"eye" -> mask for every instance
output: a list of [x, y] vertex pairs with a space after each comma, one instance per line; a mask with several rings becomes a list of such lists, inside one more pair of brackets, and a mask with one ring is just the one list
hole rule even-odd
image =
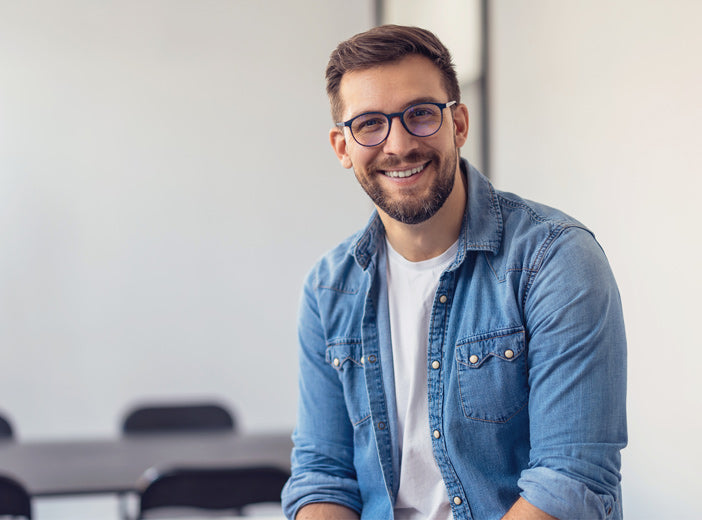
[[419, 106], [412, 107], [407, 111], [406, 118], [411, 119], [419, 119], [436, 117], [438, 112], [437, 108], [433, 105], [417, 105]]
[[422, 108], [414, 110], [411, 113], [412, 116], [416, 116], [420, 117], [422, 116], [429, 115], [430, 113], [430, 111], [426, 109]]
[[355, 119], [352, 125], [352, 130], [356, 133], [363, 133], [381, 131], [387, 123], [387, 119], [383, 115], [373, 114], [366, 114]]

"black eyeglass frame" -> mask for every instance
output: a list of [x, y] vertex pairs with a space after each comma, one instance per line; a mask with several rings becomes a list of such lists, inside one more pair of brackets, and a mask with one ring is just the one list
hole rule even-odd
[[[441, 128], [443, 124], [443, 109], [456, 105], [456, 100], [445, 103], [431, 102], [426, 102], [416, 103], [408, 107], [403, 111], [388, 114], [376, 111], [366, 112], [358, 115], [344, 122], [337, 122], [335, 126], [342, 127], [348, 127], [351, 134], [355, 141], [360, 145], [366, 147], [374, 147], [380, 145], [386, 140], [390, 133], [393, 119], [398, 117], [402, 125], [409, 134], [416, 137], [428, 137], [437, 133]], [[423, 135], [419, 135], [412, 132], [408, 127], [404, 119], [404, 115], [410, 110], [420, 105], [433, 105], [438, 107], [441, 112], [441, 120], [435, 131], [429, 134]], [[355, 136], [351, 127], [353, 123], [357, 118], [370, 115], [371, 114], [376, 114], [384, 116], [388, 121], [388, 125], [387, 132], [384, 138], [375, 144], [369, 145], [359, 142]]]

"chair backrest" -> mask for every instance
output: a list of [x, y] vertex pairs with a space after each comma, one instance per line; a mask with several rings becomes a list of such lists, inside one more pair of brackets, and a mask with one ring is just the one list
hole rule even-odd
[[28, 493], [22, 484], [10, 477], [6, 476], [0, 475], [0, 516], [21, 517], [31, 520], [31, 501]]
[[13, 429], [11, 424], [8, 419], [0, 415], [0, 441], [5, 440], [12, 440], [14, 437]]
[[272, 467], [227, 468], [191, 468], [174, 468], [161, 472], [152, 468], [139, 480], [139, 519], [145, 518], [144, 514], [151, 510], [165, 508], [189, 508], [222, 512], [237, 511], [248, 505], [280, 502], [282, 489], [290, 475], [284, 470]]
[[215, 403], [197, 403], [195, 404], [161, 404], [136, 407], [129, 412], [123, 421], [122, 428], [123, 433], [128, 434], [176, 432], [213, 431], [236, 431], [236, 424], [233, 414], [221, 404]]

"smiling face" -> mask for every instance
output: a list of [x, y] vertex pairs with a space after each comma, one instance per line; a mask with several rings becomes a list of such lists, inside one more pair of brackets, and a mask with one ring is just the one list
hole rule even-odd
[[[364, 147], [356, 142], [348, 129], [334, 128], [330, 133], [331, 143], [342, 165], [353, 169], [359, 182], [379, 210], [393, 219], [406, 224], [417, 224], [428, 220], [442, 207], [454, 188], [454, 181], [460, 173], [458, 162], [458, 149], [465, 143], [468, 127], [468, 114], [464, 105], [457, 105], [455, 109], [447, 108], [443, 110], [443, 124], [437, 133], [428, 137], [416, 137], [407, 132], [398, 118], [393, 119], [388, 137], [383, 143], [373, 147]], [[398, 61], [344, 74], [340, 86], [340, 96], [343, 108], [342, 117], [344, 121], [367, 112], [393, 113], [402, 111], [413, 104], [424, 102], [446, 103], [450, 100], [443, 85], [440, 71], [429, 59], [418, 55], [411, 55]]]

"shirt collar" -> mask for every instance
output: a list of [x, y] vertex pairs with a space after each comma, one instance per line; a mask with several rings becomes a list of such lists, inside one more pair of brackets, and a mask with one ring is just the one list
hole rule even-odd
[[[464, 159], [460, 160], [460, 168], [467, 181], [467, 204], [459, 237], [458, 252], [453, 267], [460, 265], [465, 257], [467, 251], [487, 251], [496, 253], [499, 249], [502, 238], [503, 222], [496, 191], [490, 181]], [[381, 246], [385, 234], [384, 227], [378, 213], [374, 211], [367, 225], [352, 243], [349, 251], [363, 270], [367, 269], [373, 257]]]

